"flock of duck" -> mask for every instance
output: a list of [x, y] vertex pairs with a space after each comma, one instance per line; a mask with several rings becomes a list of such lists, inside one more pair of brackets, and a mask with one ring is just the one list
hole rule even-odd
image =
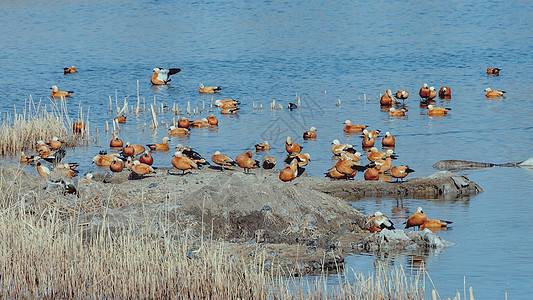
[[[453, 222], [436, 219], [428, 219], [427, 215], [423, 211], [421, 207], [418, 207], [416, 213], [409, 216], [406, 222], [404, 222], [405, 226], [405, 229], [412, 227], [417, 227], [421, 230], [427, 228], [433, 231], [435, 231], [446, 227]], [[371, 232], [378, 232], [386, 228], [390, 230], [395, 229], [393, 222], [385, 215], [384, 215], [379, 211], [370, 214], [369, 217], [368, 223]]]
[[[393, 166], [392, 160], [397, 158], [394, 149], [396, 144], [395, 137], [388, 131], [381, 139], [382, 148], [386, 151], [380, 152], [375, 144], [382, 133], [378, 130], [371, 130], [365, 125], [354, 124], [349, 120], [345, 120], [344, 133], [363, 135], [362, 149], [367, 151], [368, 164], [360, 165], [362, 153], [356, 151], [353, 145], [340, 143], [337, 139], [333, 140], [331, 150], [336, 161], [325, 175], [333, 179], [353, 179], [358, 172], [364, 172], [364, 180], [377, 180], [384, 179], [386, 174], [397, 181], [401, 181], [414, 170], [405, 165]], [[142, 145], [123, 142], [113, 130], [113, 137], [109, 145], [116, 153], [101, 152], [93, 158], [93, 162], [99, 166], [103, 166], [114, 172], [121, 172], [125, 169], [132, 171], [130, 176], [139, 177], [154, 173], [152, 151], [170, 151], [169, 137], [163, 138], [161, 143]], [[66, 152], [57, 136], [47, 143], [39, 141], [36, 148], [38, 155], [28, 156], [22, 153], [21, 162], [35, 163], [39, 174], [49, 182], [61, 182], [68, 190], [77, 175], [77, 164], [60, 163]], [[284, 181], [292, 181], [302, 174], [310, 161], [310, 154], [302, 152], [303, 147], [293, 140], [291, 136], [287, 136], [285, 144], [287, 155], [284, 160], [285, 166], [279, 172], [279, 180]], [[248, 151], [233, 158], [216, 150], [210, 160], [223, 171], [230, 166], [241, 167], [245, 174], [261, 166], [265, 169], [273, 169], [276, 165], [276, 158], [267, 155], [261, 162], [253, 159], [253, 151]], [[193, 148], [178, 144], [171, 163], [183, 176], [188, 171], [198, 169], [211, 164]], [[442, 86], [437, 93], [435, 87], [424, 84], [419, 91], [421, 107], [428, 108], [427, 114], [431, 116], [444, 116], [449, 112], [450, 108], [436, 107], [434, 98], [451, 99], [451, 87]], [[387, 110], [391, 117], [403, 117], [407, 112], [404, 102], [410, 95], [406, 90], [398, 90], [394, 95], [389, 88], [380, 99], [381, 108]], [[168, 135], [182, 137], [189, 135], [189, 129], [196, 127], [209, 127], [218, 126], [218, 120], [213, 114], [208, 117], [197, 120], [190, 120], [184, 117], [168, 129]], [[445, 226], [451, 222], [436, 220], [428, 220], [419, 207], [416, 214], [412, 215], [407, 222], [406, 228], [417, 226], [421, 228]], [[181, 72], [180, 68], [155, 68], [151, 80], [152, 85], [166, 85], [170, 83], [170, 76]], [[378, 231], [384, 228], [394, 229], [392, 222], [380, 212], [375, 212], [370, 217], [372, 231]], [[223, 114], [235, 114], [239, 109], [239, 101], [231, 99], [216, 100], [215, 104]], [[199, 84], [199, 93], [217, 94], [222, 87]], [[52, 88], [51, 98], [70, 97], [74, 91], [60, 91], [55, 84]], [[312, 127], [302, 135], [304, 140], [317, 139], [316, 127]], [[501, 97], [505, 92], [486, 88], [486, 98]], [[268, 140], [255, 145], [255, 151], [270, 151]], [[73, 132], [81, 132], [85, 126], [82, 120], [73, 124]], [[118, 123], [126, 123], [126, 117], [120, 114], [112, 121]], [[498, 76], [500, 68], [487, 68], [487, 73]], [[64, 74], [73, 74], [77, 72], [74, 66], [64, 69]], [[92, 174], [88, 174], [83, 180], [90, 180]]]

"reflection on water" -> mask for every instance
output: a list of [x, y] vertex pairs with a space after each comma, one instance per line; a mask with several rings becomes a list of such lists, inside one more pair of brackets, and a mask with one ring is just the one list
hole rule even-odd
[[[254, 5], [243, 5], [237, 2], [220, 3], [217, 11], [196, 9], [204, 3], [97, 1], [84, 2], [1, 2], [0, 55], [3, 84], [9, 91], [0, 94], [0, 113], [12, 112], [15, 105], [20, 109], [30, 94], [48, 105], [49, 87], [54, 84], [76, 92], [68, 101], [70, 114], [75, 118], [80, 105], [89, 115], [91, 127], [100, 128], [95, 144], [68, 150], [67, 159], [80, 162], [80, 173], [94, 169], [90, 158], [109, 145], [110, 136], [102, 129], [115, 115], [108, 112], [110, 97], [120, 103], [125, 97], [130, 105], [137, 105], [137, 84], [140, 104], [145, 110], [138, 118], [130, 115], [126, 124], [121, 125], [120, 138], [141, 144], [159, 142], [167, 133], [167, 128], [150, 129], [150, 104], [156, 101], [155, 108], [177, 106], [183, 116], [189, 103], [192, 111], [205, 105], [206, 111], [192, 118], [202, 118], [212, 113], [220, 119], [218, 129], [192, 129], [189, 137], [173, 138], [171, 147], [179, 143], [191, 146], [208, 158], [217, 150], [234, 157], [252, 148], [258, 142], [269, 140], [273, 150], [253, 154], [256, 160], [270, 154], [280, 161], [285, 157], [284, 140], [290, 134], [312, 157], [306, 172], [312, 176], [323, 176], [331, 166], [331, 140], [352, 144], [361, 152], [361, 137], [357, 134], [345, 134], [342, 129], [345, 119], [393, 134], [396, 138], [394, 165], [408, 165], [416, 171], [412, 176], [425, 176], [436, 171], [431, 166], [440, 159], [457, 159], [498, 163], [522, 161], [528, 158], [533, 148], [531, 117], [527, 108], [533, 89], [530, 80], [532, 30], [532, 6], [522, 1], [500, 3], [496, 1], [453, 2], [421, 10], [428, 3], [417, 1], [390, 2], [384, 11], [380, 3], [343, 1], [330, 2], [326, 10], [318, 1], [292, 2], [259, 2]], [[516, 214], [525, 219], [531, 215], [532, 171], [525, 168], [496, 168], [488, 170], [463, 171], [486, 191], [470, 199], [365, 199], [352, 204], [365, 213], [380, 209], [399, 225], [420, 205], [430, 217], [453, 221], [451, 228], [437, 234], [457, 245], [439, 253], [421, 254], [441, 294], [451, 295], [461, 284], [463, 275], [482, 299], [508, 291], [518, 299], [533, 290], [524, 284], [532, 267], [533, 240], [518, 233], [529, 230], [524, 223], [508, 228]], [[420, 106], [417, 92], [424, 82], [436, 87], [451, 86], [452, 99], [435, 99], [437, 106], [453, 108], [446, 117], [428, 117], [425, 105]], [[379, 104], [379, 95], [388, 90], [406, 89], [411, 95], [404, 101], [408, 109], [406, 116], [393, 118]], [[182, 69], [168, 86], [153, 86], [148, 83], [154, 67], [178, 67]], [[210, 109], [214, 99], [233, 98], [243, 102], [237, 115], [221, 115], [218, 109]], [[380, 258], [376, 256], [358, 255], [350, 258], [348, 265], [365, 272], [375, 268], [365, 260]], [[47, 12], [56, 9], [58, 4], [63, 11], [76, 11], [76, 19], [52, 22]], [[224, 86], [219, 95], [200, 95], [197, 86], [202, 82]], [[483, 90], [488, 87], [507, 90], [506, 98], [486, 99]], [[154, 153], [155, 167], [169, 166], [172, 154]], [[316, 141], [302, 141], [302, 133], [313, 126], [318, 129]], [[156, 116], [168, 125], [178, 117], [168, 110]], [[499, 76], [486, 76], [487, 66], [503, 68]], [[75, 65], [79, 73], [63, 76], [63, 67]], [[300, 109], [289, 111], [286, 105], [300, 99]], [[413, 254], [403, 254], [395, 261], [405, 265]], [[273, 99], [282, 109], [269, 110]], [[498, 21], [494, 21], [494, 11], [501, 12]], [[60, 49], [49, 46], [53, 45], [69, 45]], [[178, 10], [179, 18], [169, 19]]]

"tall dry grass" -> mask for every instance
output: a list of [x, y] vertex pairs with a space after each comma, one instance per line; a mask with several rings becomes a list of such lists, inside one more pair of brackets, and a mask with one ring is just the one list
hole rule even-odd
[[[24, 107], [20, 111], [15, 105], [13, 113], [6, 113], [1, 115], [0, 136], [0, 153], [3, 155], [11, 155], [27, 149], [34, 146], [39, 139], [47, 142], [56, 136], [65, 141], [67, 146], [72, 146], [77, 143], [84, 142], [88, 136], [88, 125], [85, 133], [81, 135], [76, 135], [71, 131], [73, 121], [69, 114], [66, 100], [64, 99], [50, 101], [49, 104], [45, 104], [40, 101], [35, 103], [31, 96], [25, 102]], [[84, 120], [81, 107], [78, 110], [78, 119]]]
[[[224, 243], [217, 243], [204, 240], [198, 245], [193, 245], [185, 232], [173, 232], [177, 226], [170, 226], [165, 220], [146, 215], [144, 227], [139, 227], [132, 223], [124, 224], [121, 228], [112, 227], [106, 218], [106, 206], [101, 217], [93, 219], [92, 224], [79, 224], [76, 220], [81, 211], [62, 205], [61, 194], [46, 194], [25, 190], [13, 182], [24, 179], [23, 171], [6, 170], [2, 168], [0, 172], [0, 200], [0, 294], [2, 298], [45, 298], [110, 299], [158, 299], [162, 298], [181, 299], [414, 299], [424, 299], [432, 293], [425, 294], [424, 274], [412, 275], [404, 273], [402, 269], [380, 269], [376, 274], [368, 276], [356, 275], [353, 281], [339, 280], [339, 285], [329, 285], [326, 276], [308, 278], [282, 277], [280, 267], [267, 271], [265, 264], [266, 254], [259, 254], [252, 258], [237, 257], [227, 252]], [[68, 201], [78, 201], [73, 195]]]

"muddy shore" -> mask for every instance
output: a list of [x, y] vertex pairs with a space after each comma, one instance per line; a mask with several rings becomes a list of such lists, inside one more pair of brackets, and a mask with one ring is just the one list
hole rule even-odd
[[442, 171], [423, 178], [411, 178], [402, 183], [371, 182], [360, 180], [340, 181], [302, 176], [289, 183], [281, 182], [278, 178], [279, 171], [265, 170], [252, 170], [252, 174], [244, 174], [240, 169], [221, 171], [215, 168], [208, 168], [183, 175], [175, 169], [161, 168], [155, 173], [140, 179], [132, 179], [129, 172], [112, 174], [104, 171], [95, 174], [94, 180], [78, 183], [79, 195], [65, 194], [58, 190], [45, 192], [46, 181], [38, 175], [26, 172], [19, 168], [3, 167], [0, 172], [8, 184], [18, 185], [25, 193], [23, 197], [27, 209], [54, 201], [65, 211], [65, 219], [69, 219], [83, 227], [89, 239], [104, 221], [110, 229], [128, 228], [134, 230], [147, 230], [156, 238], [161, 235], [186, 236], [191, 240], [191, 259], [203, 240], [223, 242], [224, 248], [242, 258], [262, 255], [271, 263], [281, 263], [287, 272], [293, 274], [316, 273], [326, 269], [330, 271], [342, 268], [345, 255], [354, 251], [414, 250], [424, 248], [437, 248], [452, 245], [429, 231], [405, 233], [401, 230], [377, 233], [368, 233], [368, 218], [347, 203], [364, 197], [377, 197], [450, 198], [476, 194], [483, 191], [480, 187], [463, 176], [446, 171]]

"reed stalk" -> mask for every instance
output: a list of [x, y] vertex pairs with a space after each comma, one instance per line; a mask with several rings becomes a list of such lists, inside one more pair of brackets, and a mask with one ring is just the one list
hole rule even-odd
[[[83, 143], [85, 139], [88, 139], [88, 128], [85, 136], [80, 139], [75, 136], [72, 131], [72, 126], [73, 122], [69, 114], [66, 101], [62, 99], [58, 100], [50, 101], [49, 105], [44, 104], [40, 101], [36, 104], [31, 95], [24, 105], [23, 109], [19, 110], [15, 107], [13, 113], [5, 113], [0, 116], [1, 121], [0, 130], [0, 153], [3, 155], [12, 155], [32, 148], [39, 139], [47, 142], [55, 136], [64, 141], [66, 146], [72, 146], [76, 145], [78, 141]], [[78, 115], [83, 116], [81, 105], [78, 110]]]
[[[82, 195], [78, 200], [66, 199], [57, 194], [28, 190], [12, 181], [27, 181], [27, 175], [22, 169], [10, 168], [0, 168], [0, 235], [2, 239], [0, 250], [0, 294], [4, 298], [53, 298], [104, 299], [169, 299], [335, 299], [425, 299], [424, 272], [417, 272], [413, 275], [406, 274], [401, 268], [391, 269], [378, 266], [376, 273], [366, 276], [347, 269], [337, 276], [337, 284], [328, 283], [329, 277], [325, 275], [305, 278], [283, 276], [282, 267], [272, 262], [270, 267], [266, 266], [268, 254], [259, 248], [254, 257], [237, 257], [229, 251], [226, 243], [212, 240], [203, 230], [199, 237], [191, 238], [187, 225], [169, 222], [168, 202], [162, 200], [163, 212], [153, 215], [145, 209], [144, 189], [136, 203], [141, 203], [142, 221], [125, 220], [121, 224], [111, 221], [111, 209], [116, 214], [125, 204], [109, 196], [102, 195], [97, 202]], [[80, 217], [88, 213], [96, 213], [90, 223], [80, 223]], [[439, 295], [431, 289], [431, 295]], [[474, 298], [470, 288], [470, 299]]]

